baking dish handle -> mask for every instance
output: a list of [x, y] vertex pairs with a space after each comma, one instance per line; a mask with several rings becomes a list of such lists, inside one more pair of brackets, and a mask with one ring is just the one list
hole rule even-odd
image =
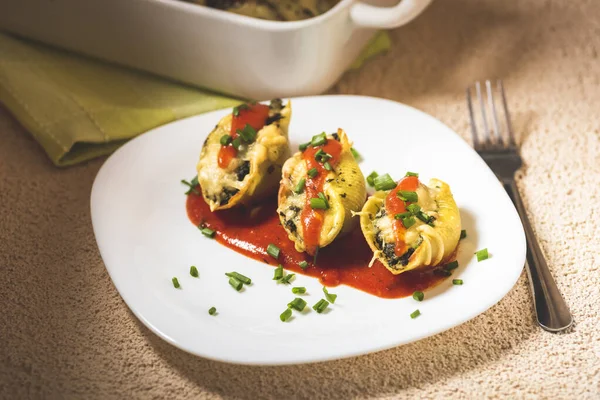
[[408, 23], [421, 13], [429, 4], [432, 0], [400, 0], [399, 4], [392, 7], [383, 7], [375, 6], [360, 2], [356, 3], [351, 7], [350, 14], [351, 18], [355, 24], [361, 27], [374, 28], [395, 28]]

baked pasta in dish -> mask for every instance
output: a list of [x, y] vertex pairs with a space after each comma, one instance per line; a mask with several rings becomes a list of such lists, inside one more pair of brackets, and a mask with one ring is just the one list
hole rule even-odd
[[296, 250], [314, 255], [319, 249], [328, 245], [337, 237], [346, 233], [355, 228], [358, 222], [356, 218], [352, 218], [352, 213], [360, 210], [366, 199], [366, 188], [363, 175], [351, 151], [352, 145], [343, 129], [339, 129], [337, 133], [330, 135], [324, 133], [314, 136], [310, 142], [300, 146], [300, 151], [284, 163], [279, 191], [277, 212], [290, 240], [294, 241]]
[[449, 261], [453, 257], [459, 241], [461, 232], [461, 223], [459, 211], [448, 185], [437, 179], [431, 179], [428, 185], [421, 183], [416, 174], [410, 173], [396, 184], [388, 174], [374, 178], [377, 191], [369, 198], [360, 213], [361, 230], [374, 254], [373, 260], [379, 259], [390, 272], [397, 274], [424, 266], [436, 266]]
[[323, 14], [337, 4], [340, 0], [183, 0], [190, 2], [243, 15], [262, 19], [280, 21], [292, 21], [303, 20]]
[[288, 139], [288, 128], [291, 116], [291, 106], [289, 102], [284, 107], [281, 99], [274, 99], [267, 105], [256, 103], [243, 104], [234, 108], [232, 113], [222, 118], [204, 142], [197, 168], [198, 178], [203, 197], [212, 211], [230, 208], [240, 204], [248, 204], [275, 193], [280, 179], [282, 166], [290, 154]]

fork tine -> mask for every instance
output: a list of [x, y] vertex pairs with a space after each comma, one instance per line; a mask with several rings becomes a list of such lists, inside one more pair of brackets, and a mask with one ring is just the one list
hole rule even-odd
[[486, 86], [488, 105], [491, 111], [493, 125], [494, 137], [493, 141], [496, 145], [504, 147], [504, 141], [501, 135], [499, 126], [493, 93], [493, 89], [490, 80], [485, 81]]
[[509, 147], [516, 147], [516, 142], [514, 136], [513, 130], [512, 129], [509, 111], [507, 104], [505, 92], [502, 80], [498, 80], [497, 85], [500, 91], [503, 108], [506, 121], [506, 126], [508, 134], [509, 139], [508, 143]]
[[484, 139], [482, 145], [484, 148], [489, 146], [491, 141], [490, 139], [490, 135], [487, 120], [487, 116], [483, 99], [481, 91], [481, 86], [478, 80], [475, 85], [476, 91], [477, 96], [481, 111], [483, 123], [484, 133]]
[[479, 150], [479, 142], [477, 130], [476, 123], [473, 111], [471, 92], [469, 86], [466, 90], [466, 94], [469, 114], [470, 115], [471, 135], [472, 133], [473, 146], [475, 150]]

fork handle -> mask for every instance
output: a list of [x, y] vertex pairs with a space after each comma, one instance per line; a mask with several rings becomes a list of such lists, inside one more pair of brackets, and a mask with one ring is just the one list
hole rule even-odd
[[528, 218], [521, 197], [513, 179], [511, 182], [504, 183], [504, 187], [515, 205], [525, 230], [527, 245], [527, 259], [526, 268], [532, 292], [534, 305], [539, 325], [544, 329], [550, 332], [560, 332], [570, 327], [573, 321], [572, 316], [568, 307], [557, 287], [549, 269]]

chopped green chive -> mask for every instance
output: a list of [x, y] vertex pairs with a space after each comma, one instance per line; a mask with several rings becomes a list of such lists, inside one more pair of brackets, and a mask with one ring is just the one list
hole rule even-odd
[[458, 268], [459, 265], [457, 260], [451, 262], [447, 264], [446, 263], [445, 269], [448, 271], [454, 270], [454, 269]]
[[304, 271], [308, 266], [308, 265], [307, 261], [301, 261], [299, 264], [299, 265]]
[[234, 271], [235, 272], [231, 272], [225, 273], [226, 276], [235, 278], [236, 279], [247, 285], [251, 284], [251, 279], [239, 273]]
[[284, 312], [280, 314], [280, 320], [283, 322], [287, 321], [292, 315], [292, 310], [289, 308], [287, 308]]
[[286, 284], [290, 284], [290, 282], [295, 276], [295, 274], [287, 274], [287, 275], [283, 277], [278, 281], [281, 283]]
[[451, 276], [452, 273], [451, 270], [441, 269], [443, 268], [436, 268], [438, 269], [434, 269], [434, 274], [447, 277], [450, 276]]
[[416, 192], [412, 191], [407, 191], [399, 190], [397, 193], [398, 197], [404, 201], [411, 202], [417, 202], [418, 200], [418, 196]]
[[205, 227], [200, 229], [202, 234], [207, 237], [212, 238], [214, 238], [216, 231], [209, 228]]
[[477, 261], [479, 262], [485, 260], [489, 258], [488, 250], [489, 249], [485, 248], [481, 250], [480, 250], [475, 253], [477, 257]]
[[354, 148], [352, 147], [350, 150], [356, 161], [358, 161], [362, 159], [362, 157], [360, 153]]
[[299, 150], [302, 152], [304, 152], [308, 146], [309, 146], [311, 142], [307, 142], [307, 143], [300, 144], [299, 146]]
[[313, 136], [313, 137], [311, 141], [311, 145], [314, 147], [315, 147], [326, 144], [327, 143], [327, 139], [326, 134], [325, 132], [321, 132], [323, 133]]
[[215, 307], [211, 307], [208, 311], [209, 314], [211, 315], [215, 315], [216, 313], [216, 309]]
[[329, 302], [324, 299], [321, 299], [321, 300], [311, 307], [318, 313], [321, 313], [328, 307], [329, 303]]
[[302, 294], [306, 293], [306, 288], [304, 287], [293, 287], [292, 289], [292, 293], [295, 294]]
[[401, 219], [402, 223], [407, 229], [414, 225], [416, 222], [415, 218], [411, 216], [410, 217], [406, 217]]
[[193, 192], [194, 194], [199, 195], [198, 191], [195, 188], [195, 187], [198, 183], [197, 182], [197, 176], [196, 179], [196, 183], [195, 185], [191, 183], [184, 179], [181, 180], [181, 183], [187, 186], [188, 186], [189, 190], [184, 193], [187, 195]]
[[326, 170], [328, 171], [332, 171], [333, 168], [332, 167], [330, 163], [326, 161], [323, 165]]
[[421, 315], [420, 311], [418, 309], [416, 310], [412, 313], [410, 315], [411, 318], [414, 319]]
[[198, 277], [199, 275], [197, 268], [195, 266], [191, 266], [190, 269], [190, 275], [193, 277]]
[[461, 279], [453, 279], [452, 283], [455, 285], [463, 285], [463, 280]]
[[236, 138], [232, 140], [232, 146], [237, 150], [239, 150], [239, 148], [242, 143], [242, 141], [240, 137], [236, 137]]
[[375, 186], [374, 179], [378, 177], [378, 173], [374, 171], [373, 170], [366, 178], [366, 180], [368, 184], [370, 187], [374, 187]]
[[283, 276], [283, 267], [281, 264], [275, 269], [274, 274], [273, 280], [280, 280]]
[[172, 279], [172, 283], [175, 288], [180, 288], [180, 285], [178, 281], [177, 277], [173, 277]]
[[325, 295], [327, 300], [331, 303], [334, 304], [337, 297], [337, 296], [338, 295], [329, 293], [326, 287], [323, 287], [323, 291]]
[[296, 298], [289, 303], [288, 302], [288, 307], [292, 308], [298, 311], [303, 311], [307, 304], [305, 300], [301, 298]]
[[408, 171], [405, 176], [407, 177], [411, 176], [415, 177], [419, 177], [419, 174], [417, 173]]
[[190, 184], [194, 187], [198, 185], [199, 184], [198, 180], [198, 176], [196, 175], [190, 182]]
[[461, 240], [467, 237], [467, 235], [466, 230], [461, 230], [460, 238]]
[[418, 204], [414, 203], [412, 204], [410, 204], [406, 207], [409, 212], [414, 215], [421, 211], [421, 207]]
[[318, 172], [317, 168], [311, 168], [311, 169], [307, 171], [307, 175], [312, 178], [316, 177], [318, 173]]
[[412, 296], [414, 300], [419, 301], [423, 301], [424, 297], [424, 293], [420, 291], [415, 291]]
[[240, 110], [249, 109], [249, 105], [247, 104], [242, 104], [233, 108], [233, 115], [237, 117], [238, 115], [239, 117]]
[[296, 194], [300, 194], [303, 192], [305, 185], [306, 180], [305, 178], [301, 178], [298, 182], [294, 189], [294, 191]]
[[276, 259], [278, 259], [280, 254], [280, 250], [277, 246], [273, 244], [269, 244], [267, 248], [267, 253], [272, 257]]
[[316, 209], [328, 209], [328, 205], [326, 201], [321, 198], [311, 198], [310, 200], [310, 204], [311, 208]]
[[315, 153], [314, 158], [319, 162], [325, 162], [333, 157], [322, 149], [320, 149]]
[[328, 209], [329, 207], [329, 203], [326, 196], [325, 196], [323, 192], [319, 192], [318, 195], [318, 197], [324, 201], [325, 201], [325, 202], [327, 206]]
[[401, 213], [395, 214], [394, 218], [397, 219], [402, 219], [407, 218], [411, 216], [411, 213], [409, 212], [405, 212]]
[[243, 283], [239, 280], [234, 277], [230, 277], [229, 282], [229, 283], [236, 291], [240, 291], [242, 289]]
[[220, 144], [223, 146], [227, 146], [232, 141], [232, 137], [230, 135], [224, 134], [220, 139]]
[[237, 132], [240, 137], [247, 143], [251, 143], [255, 141], [257, 133], [255, 129], [249, 124], [246, 124], [242, 130], [238, 129]]
[[375, 189], [378, 191], [384, 190], [390, 190], [395, 188], [396, 186], [396, 182], [392, 179], [390, 175], [386, 173], [386, 174], [378, 176], [373, 179]]
[[[433, 222], [432, 221], [432, 217], [431, 217], [423, 212], [424, 211], [417, 211], [415, 215], [417, 218], [425, 223]], [[416, 205], [417, 204], [412, 204], [408, 206]]]
[[315, 252], [314, 256], [313, 257], [313, 265], [315, 265], [316, 267], [318, 254], [319, 252], [319, 248], [320, 250], [319, 246], [317, 246]]

